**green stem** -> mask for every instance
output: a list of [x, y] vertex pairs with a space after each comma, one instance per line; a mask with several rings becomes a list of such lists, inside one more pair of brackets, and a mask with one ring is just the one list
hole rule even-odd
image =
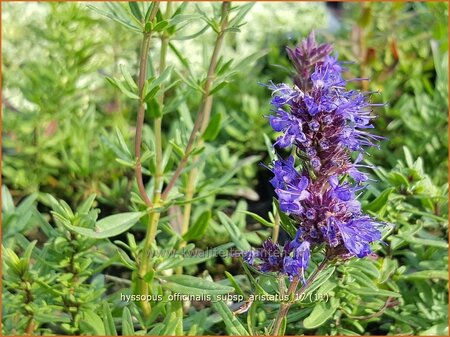
[[210, 107], [212, 103], [212, 97], [210, 97], [210, 92], [212, 88], [219, 56], [223, 44], [224, 38], [228, 24], [228, 14], [231, 3], [229, 2], [223, 2], [222, 7], [222, 15], [221, 26], [215, 44], [205, 83], [203, 90], [202, 102], [187, 144], [182, 158], [174, 174], [168, 183], [161, 196], [161, 200], [166, 200], [171, 190], [174, 186], [186, 165], [193, 148], [196, 139], [197, 133], [202, 126], [206, 115], [209, 114]]
[[[148, 196], [143, 182], [141, 158], [142, 132], [145, 115], [145, 100], [144, 102], [145, 95], [144, 88], [147, 75], [147, 66], [149, 50], [151, 38], [151, 32], [143, 34], [140, 53], [138, 85], [139, 95], [139, 104], [137, 118], [135, 137], [135, 155], [136, 159], [135, 174], [139, 192], [147, 207], [152, 208], [153, 204]], [[155, 3], [149, 21], [152, 21], [156, 16], [159, 7], [159, 3]]]
[[[299, 277], [295, 276], [289, 287], [287, 294], [290, 299], [290, 302], [282, 303], [278, 312], [277, 316], [275, 320], [274, 326], [271, 336], [279, 336], [282, 323], [284, 318], [286, 318], [289, 310], [293, 302], [297, 298], [306, 291], [319, 274], [325, 267], [327, 263], [327, 258], [325, 258], [310, 277], [304, 286], [300, 290], [297, 294], [296, 292], [299, 281]], [[294, 299], [291, 299], [291, 297], [294, 293], [295, 295]]]
[[[151, 32], [143, 34], [140, 52], [138, 87], [140, 97], [139, 102], [135, 139], [135, 155], [136, 159], [135, 174], [139, 192], [147, 207], [153, 208], [153, 204], [146, 191], [143, 181], [141, 159], [142, 131], [144, 123], [145, 113], [145, 94], [144, 89], [147, 76], [147, 67], [151, 36]], [[144, 278], [148, 271], [148, 253], [156, 231], [155, 221], [155, 217], [159, 217], [159, 213], [157, 216], [153, 211], [149, 215], [149, 223], [143, 250], [140, 255], [137, 279], [137, 290], [139, 295], [149, 295], [149, 287]], [[143, 311], [144, 317], [148, 317], [151, 312], [151, 307], [149, 302], [144, 300], [139, 303]], [[158, 11], [159, 3], [155, 3], [148, 21], [153, 21]], [[158, 219], [156, 219], [157, 224]]]
[[[198, 115], [195, 123], [198, 127], [194, 126], [191, 137], [199, 130], [201, 135], [206, 129], [209, 123], [212, 106], [213, 98], [209, 93], [212, 87], [214, 79], [214, 74], [216, 69], [218, 57], [223, 41], [226, 29], [228, 25], [228, 11], [230, 4], [228, 3], [223, 3], [222, 10], [221, 28], [217, 37], [208, 72], [203, 94], [201, 109]], [[197, 177], [199, 172], [199, 169], [195, 167], [190, 172], [188, 176], [187, 185], [185, 193], [185, 200], [187, 201], [192, 199], [195, 191]], [[185, 234], [189, 228], [192, 206], [191, 201], [185, 204], [183, 215], [183, 221], [181, 231], [181, 235]], [[200, 139], [197, 146], [201, 147], [204, 143], [202, 139]], [[186, 245], [186, 242], [182, 241], [180, 245], [182, 247]], [[198, 157], [193, 158], [194, 164], [198, 159]], [[182, 167], [180, 163], [179, 170], [181, 174]], [[185, 151], [185, 155], [190, 152], [189, 151]], [[181, 269], [177, 271], [181, 274]], [[166, 190], [165, 195], [169, 192]]]
[[[155, 168], [154, 191], [154, 202], [157, 203], [159, 202], [161, 195], [162, 184], [163, 178], [163, 167], [162, 134], [161, 130], [162, 126], [162, 116], [155, 119], [154, 123], [155, 145]], [[159, 76], [165, 70], [166, 66], [166, 61], [167, 51], [170, 40], [168, 35], [164, 32], [161, 38], [161, 48], [160, 55], [159, 72]], [[162, 112], [165, 96], [164, 91], [165, 87], [163, 82], [160, 87], [160, 94], [158, 98], [158, 103]], [[169, 19], [171, 15], [171, 11], [172, 3], [168, 1], [166, 9], [165, 18]]]
[[[149, 270], [149, 261], [151, 246], [155, 239], [157, 226], [160, 217], [160, 213], [156, 212], [151, 212], [149, 216], [148, 224], [148, 228], [147, 235], [144, 242], [144, 246], [142, 251], [140, 254], [138, 262], [137, 285], [138, 294], [145, 296], [142, 298], [146, 298], [149, 294], [149, 287], [148, 283], [144, 279]], [[143, 300], [140, 304], [144, 314], [144, 317], [148, 317], [151, 312], [151, 306], [149, 301]]]

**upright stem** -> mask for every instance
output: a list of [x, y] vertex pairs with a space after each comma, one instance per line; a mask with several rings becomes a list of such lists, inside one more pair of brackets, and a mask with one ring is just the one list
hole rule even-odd
[[[138, 82], [139, 98], [139, 104], [137, 118], [135, 138], [135, 155], [136, 159], [135, 174], [139, 192], [147, 207], [153, 207], [153, 204], [148, 196], [143, 182], [141, 158], [142, 132], [145, 115], [145, 100], [144, 102], [145, 95], [144, 88], [147, 75], [147, 68], [148, 56], [151, 38], [151, 31], [143, 34], [140, 53], [139, 72]], [[156, 15], [160, 4], [157, 1], [154, 5], [149, 21], [152, 21]]]
[[[163, 171], [162, 138], [161, 132], [162, 124], [162, 116], [155, 119], [154, 123], [155, 145], [155, 166], [154, 189], [154, 202], [158, 203], [160, 199], [162, 186], [163, 175]], [[159, 76], [165, 70], [166, 66], [166, 58], [169, 41], [169, 36], [165, 33], [162, 34], [161, 41], [160, 61], [159, 66]], [[162, 83], [160, 87], [161, 92], [158, 98], [158, 103], [161, 109], [163, 109], [165, 95], [164, 92], [164, 83]], [[166, 12], [165, 15], [166, 19], [170, 18], [171, 12], [172, 2], [167, 2]]]
[[222, 18], [220, 30], [217, 37], [214, 48], [204, 87], [201, 105], [191, 133], [182, 158], [174, 174], [168, 183], [161, 196], [161, 200], [165, 200], [181, 174], [186, 165], [193, 148], [197, 133], [202, 125], [205, 116], [210, 108], [212, 101], [212, 97], [210, 97], [210, 93], [213, 84], [214, 76], [218, 61], [219, 54], [222, 47], [226, 29], [228, 25], [228, 13], [231, 2], [223, 2], [222, 7]]
[[[294, 294], [295, 294], [294, 300], [304, 293], [307, 289], [312, 283], [318, 275], [325, 267], [327, 262], [327, 258], [325, 258], [310, 277], [304, 286], [300, 290], [297, 294], [296, 292], [299, 281], [299, 276], [294, 277], [294, 278], [290, 285], [287, 293], [289, 298]], [[283, 320], [287, 316], [289, 309], [293, 303], [291, 298], [290, 302], [282, 303], [278, 312], [277, 316], [275, 320], [274, 327], [272, 333], [273, 336], [279, 336], [280, 331]]]
[[[135, 139], [135, 155], [136, 159], [135, 174], [139, 192], [147, 207], [153, 208], [153, 204], [146, 192], [144, 182], [143, 184], [141, 157], [142, 133], [145, 115], [145, 94], [144, 89], [147, 76], [147, 66], [149, 50], [151, 38], [151, 32], [144, 32], [141, 45], [139, 67], [138, 87], [139, 93], [139, 105], [137, 119]], [[143, 250], [140, 255], [139, 266], [137, 277], [137, 289], [140, 295], [148, 296], [149, 290], [148, 285], [144, 278], [148, 270], [148, 264], [147, 260], [148, 252], [152, 241], [147, 238], [154, 236], [152, 228], [156, 227], [153, 222], [157, 223], [159, 215], [152, 212], [149, 215], [149, 223]], [[144, 300], [140, 302], [145, 318], [151, 313], [151, 307], [149, 302]], [[158, 11], [159, 3], [156, 2], [149, 17], [149, 21], [153, 21]]]
[[[162, 121], [162, 117], [157, 117], [154, 122], [155, 148], [156, 155], [155, 158], [155, 172], [154, 183], [153, 202], [157, 207], [160, 202], [160, 196], [163, 174], [162, 143], [162, 135], [161, 131]], [[148, 253], [152, 243], [155, 241], [156, 231], [160, 216], [159, 212], [152, 211], [150, 215], [144, 244], [143, 254], [145, 254], [140, 261], [140, 274], [142, 277], [146, 274], [148, 267]], [[161, 46], [159, 70], [160, 76], [166, 67], [166, 59], [169, 37], [164, 34], [161, 39]], [[158, 103], [162, 109], [164, 102], [164, 84], [161, 84], [161, 93], [158, 98]], [[170, 17], [172, 4], [168, 1], [166, 9], [166, 18]]]
[[[197, 178], [199, 171], [198, 167], [194, 167], [189, 173], [185, 195], [185, 200], [187, 201], [192, 199], [194, 194]], [[189, 227], [192, 206], [192, 202], [187, 202], [184, 208], [182, 228], [182, 235], [188, 231]], [[200, 133], [204, 132], [209, 122], [209, 118], [211, 110], [212, 104], [212, 96], [207, 97], [207, 103], [208, 103], [205, 107], [205, 111], [202, 125], [200, 128]], [[197, 146], [201, 147], [204, 143], [202, 139], [200, 139]], [[194, 163], [199, 159], [197, 155], [193, 160]], [[182, 246], [186, 245], [185, 244], [184, 240], [181, 245]]]

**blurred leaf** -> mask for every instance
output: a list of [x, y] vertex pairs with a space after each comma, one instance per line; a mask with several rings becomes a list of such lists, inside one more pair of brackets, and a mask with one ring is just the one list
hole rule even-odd
[[112, 215], [104, 218], [97, 222], [94, 229], [79, 227], [67, 224], [65, 224], [69, 229], [75, 232], [88, 237], [93, 238], [99, 239], [112, 237], [120, 234], [126, 231], [132, 227], [145, 213], [143, 212], [126, 212], [123, 213]]
[[134, 326], [130, 311], [128, 311], [130, 310], [126, 307], [123, 308], [122, 323], [122, 335], [125, 336], [134, 336], [135, 334]]
[[237, 317], [233, 315], [233, 314], [226, 304], [222, 301], [216, 301], [212, 303], [213, 308], [217, 311], [222, 318], [224, 322], [227, 329], [228, 334], [232, 336], [249, 336], [248, 332]]
[[219, 111], [219, 113], [214, 114], [209, 123], [203, 135], [203, 139], [206, 141], [211, 141], [215, 140], [221, 129], [221, 125], [222, 115]]
[[329, 302], [318, 302], [314, 307], [312, 311], [308, 317], [303, 320], [303, 326], [307, 329], [313, 329], [322, 326], [326, 321], [330, 319], [338, 307], [339, 305], [339, 299], [331, 297]]
[[188, 230], [183, 236], [183, 239], [187, 241], [196, 240], [202, 238], [208, 226], [211, 216], [211, 212], [212, 211], [209, 210], [205, 211], [198, 217], [196, 221]]
[[248, 242], [245, 238], [241, 231], [227, 215], [222, 212], [217, 212], [218, 216], [222, 224], [228, 232], [231, 237], [232, 240], [238, 249], [242, 251], [248, 251], [252, 248]]
[[188, 295], [217, 295], [226, 294], [234, 291], [234, 288], [227, 286], [196, 277], [188, 275], [175, 275], [173, 276], [161, 276], [160, 279], [163, 280], [163, 285], [165, 288], [177, 293]]
[[103, 321], [105, 329], [105, 332], [106, 336], [118, 336], [115, 326], [114, 322], [109, 305], [105, 300], [103, 303]]

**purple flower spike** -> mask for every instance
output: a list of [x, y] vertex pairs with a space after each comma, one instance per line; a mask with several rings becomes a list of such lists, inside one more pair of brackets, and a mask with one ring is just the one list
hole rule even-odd
[[[368, 102], [370, 94], [354, 90], [346, 90], [346, 83], [365, 79], [344, 80], [342, 73], [344, 69], [335, 56], [331, 56], [332, 48], [329, 44], [317, 44], [312, 33], [295, 49], [287, 49], [288, 55], [296, 71], [292, 85], [271, 83], [267, 86], [273, 93], [272, 102], [273, 114], [268, 117], [273, 130], [281, 133], [273, 146], [283, 148], [290, 147], [298, 157], [290, 156], [286, 159], [278, 158], [269, 168], [275, 176], [270, 181], [275, 190], [281, 210], [290, 216], [297, 229], [295, 238], [282, 246], [273, 242], [269, 239], [255, 252], [248, 252], [243, 256], [246, 262], [253, 265], [262, 272], [273, 272], [286, 275], [292, 279], [298, 276], [305, 283], [304, 273], [309, 263], [311, 250], [320, 245], [325, 245], [327, 258], [347, 258], [351, 256], [362, 258], [371, 253], [371, 244], [381, 240], [380, 223], [362, 213], [360, 204], [355, 197], [356, 192], [366, 188], [365, 184], [370, 178], [359, 169], [370, 167], [361, 163], [367, 147], [378, 146], [377, 142], [384, 138], [368, 132], [373, 128], [372, 108], [381, 105]], [[351, 159], [353, 150], [359, 153], [355, 161]], [[296, 169], [296, 163], [301, 169]]]

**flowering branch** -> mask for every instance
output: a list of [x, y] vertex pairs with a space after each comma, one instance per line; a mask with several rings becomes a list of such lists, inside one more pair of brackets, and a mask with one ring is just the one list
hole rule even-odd
[[[270, 168], [274, 176], [270, 181], [275, 190], [281, 211], [287, 214], [296, 231], [295, 238], [282, 246], [268, 238], [258, 250], [244, 253], [244, 261], [253, 265], [263, 273], [271, 272], [289, 276], [291, 283], [289, 295], [295, 292], [300, 279], [304, 285], [301, 294], [324, 267], [323, 263], [305, 282], [305, 275], [313, 248], [325, 244], [326, 259], [345, 259], [355, 256], [361, 258], [371, 254], [370, 244], [381, 239], [380, 224], [362, 212], [360, 203], [356, 199], [356, 192], [364, 189], [369, 177], [358, 168], [370, 166], [360, 164], [367, 147], [374, 146], [381, 137], [368, 133], [367, 129], [372, 128], [372, 107], [380, 105], [368, 103], [369, 93], [345, 89], [347, 82], [365, 80], [361, 79], [345, 80], [342, 75], [343, 68], [336, 58], [331, 56], [332, 46], [327, 44], [317, 44], [312, 32], [300, 45], [287, 51], [296, 71], [293, 86], [270, 83], [269, 87], [273, 92], [272, 104], [274, 113], [268, 117], [273, 130], [281, 133], [273, 145], [282, 148], [294, 147], [298, 162], [293, 154], [286, 159], [278, 156]], [[292, 303], [282, 303], [273, 330], [274, 336], [279, 333], [282, 322]], [[353, 161], [351, 156], [354, 151], [358, 154]]]

